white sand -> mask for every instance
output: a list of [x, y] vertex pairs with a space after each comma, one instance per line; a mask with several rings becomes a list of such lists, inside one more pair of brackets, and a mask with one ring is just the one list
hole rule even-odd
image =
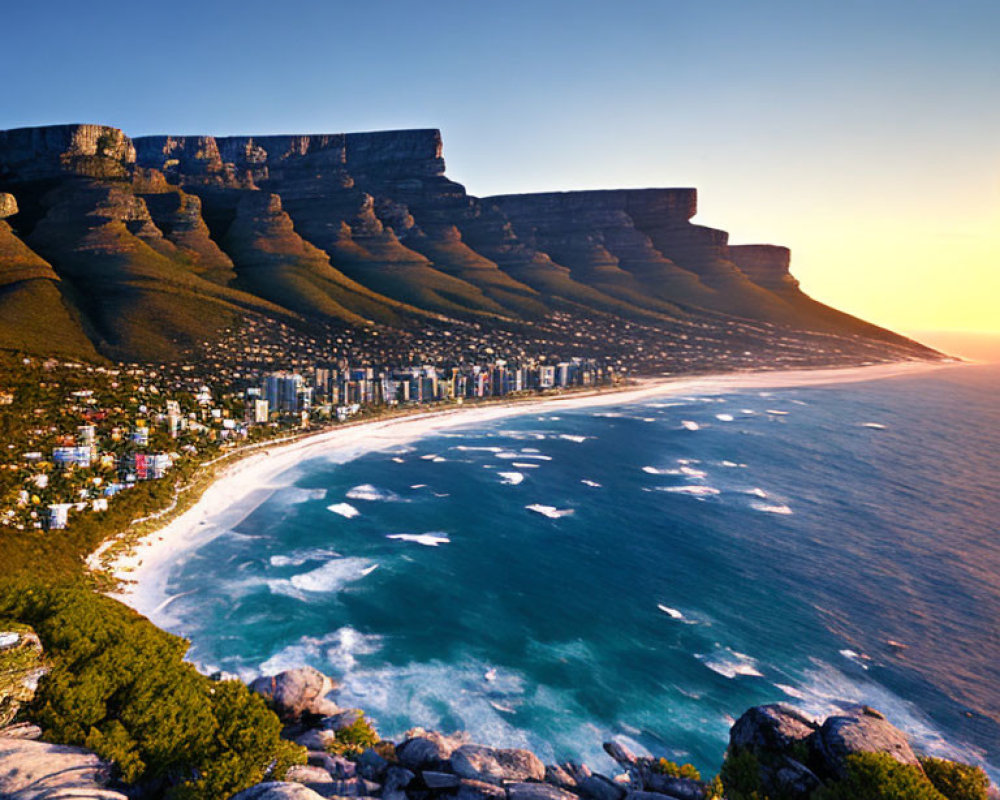
[[265, 446], [226, 469], [191, 508], [164, 527], [140, 540], [132, 554], [118, 558], [111, 567], [117, 578], [130, 582], [116, 597], [161, 625], [170, 599], [165, 589], [171, 566], [195, 548], [231, 530], [279, 488], [292, 485], [296, 477], [295, 466], [317, 455], [342, 463], [369, 452], [404, 444], [444, 429], [475, 425], [499, 418], [591, 406], [614, 405], [661, 397], [694, 394], [719, 394], [752, 389], [812, 386], [835, 383], [846, 383], [917, 374], [924, 371], [957, 366], [932, 362], [910, 362], [866, 367], [773, 372], [730, 373], [708, 376], [649, 379], [620, 391], [584, 393], [483, 406], [467, 406], [345, 426], [288, 443]]

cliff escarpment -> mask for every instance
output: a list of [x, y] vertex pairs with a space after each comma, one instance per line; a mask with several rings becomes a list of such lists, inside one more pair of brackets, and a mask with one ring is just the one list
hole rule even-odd
[[691, 223], [698, 207], [695, 189], [610, 190], [475, 197], [446, 175], [440, 131], [429, 129], [340, 134], [269, 136], [153, 136], [131, 139], [116, 128], [98, 125], [62, 125], [0, 131], [0, 191], [7, 197], [0, 236], [0, 277], [6, 316], [26, 323], [0, 327], [0, 347], [44, 353], [50, 344], [32, 330], [59, 318], [65, 354], [144, 360], [174, 359], [247, 319], [278, 320], [294, 325], [381, 326], [404, 330], [434, 319], [514, 326], [571, 318], [583, 325], [595, 315], [659, 329], [667, 341], [732, 325], [747, 326], [760, 341], [795, 334], [865, 340], [912, 356], [930, 353], [913, 342], [819, 304], [803, 294], [788, 270], [789, 250], [769, 245], [729, 245], [727, 233]]

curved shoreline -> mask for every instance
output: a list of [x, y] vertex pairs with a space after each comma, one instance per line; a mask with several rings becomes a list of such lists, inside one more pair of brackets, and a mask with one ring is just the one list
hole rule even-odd
[[295, 481], [291, 472], [299, 463], [319, 455], [343, 463], [370, 452], [417, 440], [442, 430], [544, 411], [613, 405], [682, 394], [721, 394], [752, 389], [804, 387], [857, 382], [907, 376], [962, 364], [934, 362], [904, 362], [871, 366], [787, 371], [763, 371], [651, 379], [620, 389], [535, 398], [485, 405], [465, 406], [350, 424], [283, 443], [261, 447], [259, 451], [244, 456], [221, 472], [191, 507], [164, 525], [139, 539], [128, 553], [113, 558], [109, 568], [121, 587], [110, 594], [163, 627], [170, 598], [165, 589], [171, 567], [178, 557], [226, 533], [261, 505], [274, 491]]

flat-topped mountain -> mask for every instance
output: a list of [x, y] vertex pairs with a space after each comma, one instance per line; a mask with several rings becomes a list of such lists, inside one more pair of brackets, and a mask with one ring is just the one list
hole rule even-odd
[[726, 232], [691, 223], [697, 211], [697, 192], [691, 188], [562, 192], [476, 198], [446, 176], [439, 130], [281, 136], [153, 136], [130, 139], [119, 129], [98, 125], [63, 125], [0, 131], [0, 347], [52, 354], [137, 360], [173, 359], [249, 317], [301, 325], [385, 326], [402, 330], [440, 319], [515, 325], [543, 321], [558, 311], [580, 321], [602, 314], [663, 329], [665, 338], [747, 324], [761, 336], [821, 335], [847, 353], [859, 337], [906, 356], [930, 353], [909, 340], [811, 300], [789, 273], [789, 250], [771, 245], [729, 245]]

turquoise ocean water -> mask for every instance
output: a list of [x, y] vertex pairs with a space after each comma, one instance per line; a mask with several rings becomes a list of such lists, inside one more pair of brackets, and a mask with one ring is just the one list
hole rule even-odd
[[693, 762], [707, 773], [719, 768], [731, 721], [750, 705], [784, 700], [819, 715], [856, 701], [874, 704], [930, 751], [995, 765], [1000, 763], [1000, 406], [1000, 368], [968, 367], [904, 378], [836, 386], [691, 396], [515, 417], [449, 431], [340, 464], [320, 457], [295, 467], [293, 485], [279, 490], [228, 533], [179, 558], [169, 574], [170, 604], [153, 619], [193, 640], [190, 658], [202, 667], [252, 675], [310, 663], [343, 681], [339, 703], [366, 708], [390, 737], [412, 726], [469, 730], [475, 740], [496, 745], [528, 745], [548, 760], [574, 758], [607, 768], [600, 743], [613, 736], [640, 750]]

